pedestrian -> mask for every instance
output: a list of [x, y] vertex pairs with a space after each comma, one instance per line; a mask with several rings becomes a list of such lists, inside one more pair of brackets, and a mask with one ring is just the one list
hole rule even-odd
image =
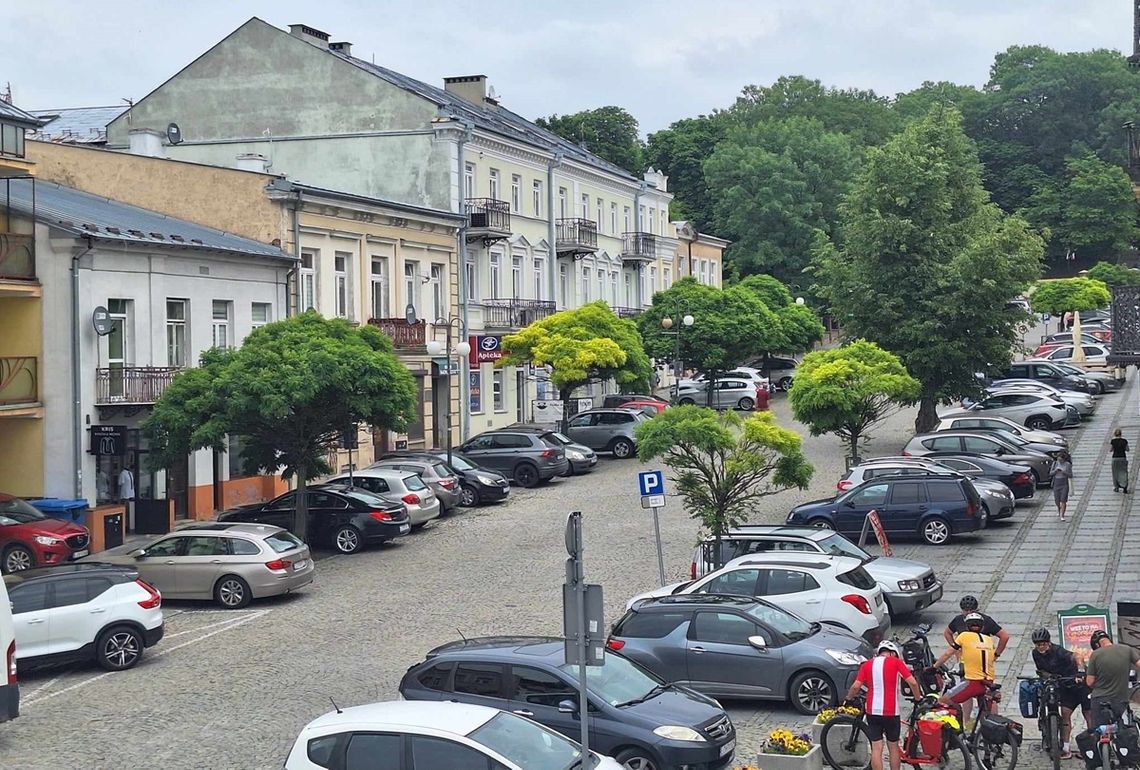
[[1057, 454], [1050, 471], [1050, 475], [1052, 483], [1054, 500], [1057, 507], [1059, 517], [1062, 522], [1066, 520], [1066, 512], [1071, 480], [1073, 476], [1071, 457], [1067, 450], [1061, 450]]
[[1122, 490], [1124, 494], [1128, 494], [1128, 463], [1126, 454], [1129, 449], [1129, 442], [1122, 437], [1122, 430], [1118, 428], [1114, 432], [1114, 436], [1111, 440], [1112, 456], [1112, 463], [1113, 491]]

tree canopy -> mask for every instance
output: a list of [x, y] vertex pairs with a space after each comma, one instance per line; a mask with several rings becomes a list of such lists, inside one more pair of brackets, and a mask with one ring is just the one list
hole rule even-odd
[[616, 106], [607, 106], [560, 116], [552, 115], [548, 118], [537, 118], [535, 123], [575, 143], [580, 143], [589, 151], [639, 177], [644, 169], [644, 147], [640, 139], [638, 122], [626, 109]]
[[327, 319], [312, 311], [258, 328], [235, 350], [213, 349], [203, 353], [200, 366], [182, 371], [164, 392], [142, 428], [150, 444], [149, 460], [154, 467], [168, 467], [198, 448], [225, 449], [227, 434], [242, 437], [241, 465], [247, 474], [281, 472], [284, 478], [296, 477], [298, 485], [298, 515], [294, 532], [304, 539], [307, 527], [305, 485], [309, 479], [331, 472], [324, 457], [344, 431], [359, 423], [401, 431], [414, 416], [418, 393], [410, 372], [394, 355], [391, 341], [374, 326], [355, 328], [343, 319]]
[[1088, 270], [1087, 277], [1101, 282], [1110, 287], [1115, 286], [1129, 286], [1140, 285], [1140, 271], [1135, 268], [1130, 268], [1120, 264], [1105, 261], [1101, 261]]
[[1031, 306], [1035, 312], [1059, 315], [1072, 311], [1085, 311], [1105, 307], [1111, 302], [1111, 294], [1104, 282], [1086, 277], [1078, 277], [1067, 279], [1045, 280], [1038, 282], [1030, 296]]

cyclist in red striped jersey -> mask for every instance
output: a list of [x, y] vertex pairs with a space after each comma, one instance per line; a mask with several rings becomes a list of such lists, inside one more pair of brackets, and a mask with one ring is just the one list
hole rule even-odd
[[863, 687], [867, 687], [865, 718], [871, 743], [871, 770], [882, 770], [883, 764], [882, 758], [883, 738], [887, 739], [890, 770], [900, 770], [901, 758], [899, 742], [901, 731], [899, 708], [900, 694], [900, 683], [905, 680], [916, 700], [921, 700], [923, 695], [917, 679], [902, 660], [900, 647], [889, 639], [879, 643], [876, 656], [861, 665], [855, 680], [847, 694], [848, 701], [856, 697]]

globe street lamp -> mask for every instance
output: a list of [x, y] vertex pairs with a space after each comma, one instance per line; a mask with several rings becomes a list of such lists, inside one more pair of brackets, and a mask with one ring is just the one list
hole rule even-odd
[[679, 319], [680, 323], [676, 331], [669, 331], [675, 324], [673, 318], [667, 316], [662, 318], [661, 325], [666, 334], [671, 334], [675, 339], [673, 366], [674, 372], [673, 400], [676, 401], [679, 395], [679, 384], [681, 376], [680, 343], [681, 332], [683, 328], [693, 326], [695, 319], [691, 314], [686, 313]]
[[[446, 429], [446, 445], [448, 466], [452, 466], [452, 441], [451, 382], [450, 378], [453, 366], [458, 369], [460, 360], [468, 356], [470, 352], [470, 344], [465, 341], [458, 342], [453, 348], [452, 343], [451, 328], [455, 327], [458, 336], [461, 322], [460, 318], [450, 317], [446, 319], [437, 319], [433, 325], [437, 327], [445, 327], [445, 343], [441, 343], [436, 339], [429, 340], [426, 344], [426, 349], [429, 355], [436, 356], [443, 354], [446, 360], [447, 393], [445, 413]], [[452, 357], [454, 352], [457, 359], [453, 364]]]

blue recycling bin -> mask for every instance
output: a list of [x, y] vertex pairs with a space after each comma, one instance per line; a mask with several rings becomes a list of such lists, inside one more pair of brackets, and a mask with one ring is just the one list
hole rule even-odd
[[75, 499], [43, 498], [41, 499], [31, 499], [26, 501], [45, 514], [52, 517], [67, 520], [77, 524], [84, 525], [89, 505], [86, 499]]

